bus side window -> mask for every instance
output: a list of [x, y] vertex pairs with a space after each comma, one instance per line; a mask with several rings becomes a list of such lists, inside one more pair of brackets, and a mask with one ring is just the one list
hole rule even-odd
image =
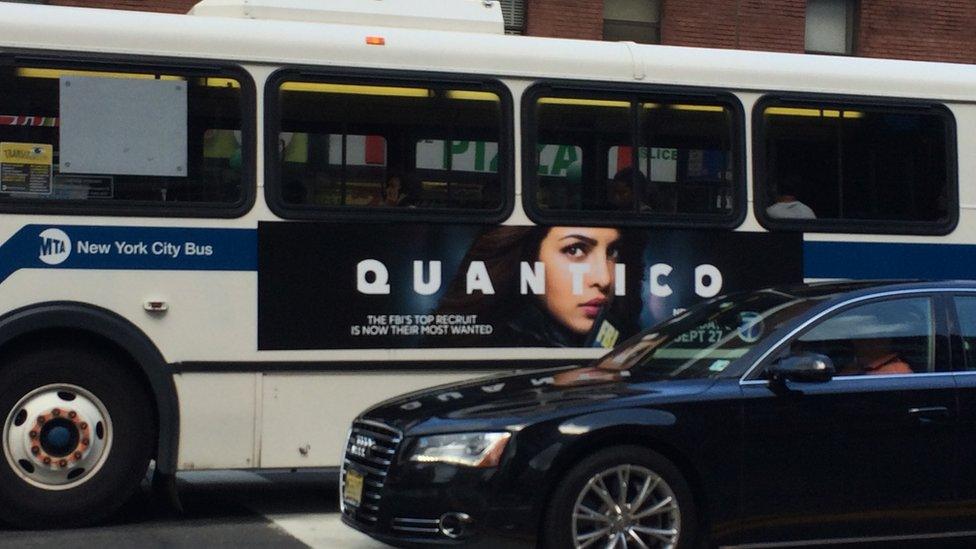
[[737, 112], [734, 100], [706, 100], [674, 94], [660, 94], [642, 91], [589, 91], [581, 84], [580, 89], [530, 90], [527, 99], [533, 115], [522, 123], [527, 128], [524, 146], [535, 147], [534, 161], [523, 170], [532, 201], [527, 205], [538, 217], [613, 218], [637, 221], [688, 222], [704, 225], [726, 225], [741, 211], [742, 177], [737, 151]]
[[271, 203], [282, 216], [316, 216], [315, 212], [393, 209], [403, 212], [461, 211], [498, 212], [507, 201], [505, 194], [507, 136], [503, 136], [502, 97], [484, 84], [472, 83], [469, 90], [456, 83], [418, 82], [414, 85], [392, 84], [379, 80], [353, 80], [303, 75], [299, 78], [283, 77], [278, 85], [278, 114], [269, 118], [278, 133], [277, 180], [270, 185]]
[[756, 214], [768, 228], [825, 232], [889, 232], [911, 234], [943, 233], [954, 224], [958, 207], [957, 201], [952, 118], [947, 110], [927, 105], [890, 106], [827, 101], [817, 103], [766, 98], [757, 108], [760, 131], [756, 135]]
[[0, 155], [4, 158], [0, 180], [0, 206], [8, 209], [29, 208], [42, 211], [55, 206], [65, 213], [126, 213], [135, 210], [148, 215], [179, 213], [203, 216], [218, 210], [239, 214], [253, 191], [245, 184], [244, 174], [251, 157], [243, 152], [252, 135], [243, 119], [244, 93], [241, 80], [232, 73], [214, 76], [186, 67], [126, 67], [110, 72], [101, 63], [97, 70], [79, 64], [30, 63], [26, 61], [3, 66], [0, 76]]

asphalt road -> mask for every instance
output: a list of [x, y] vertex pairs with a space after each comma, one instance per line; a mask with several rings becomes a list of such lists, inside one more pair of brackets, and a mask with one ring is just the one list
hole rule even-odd
[[[120, 514], [110, 523], [97, 527], [73, 530], [16, 531], [0, 529], [0, 549], [37, 547], [65, 549], [100, 547], [179, 548], [220, 547], [270, 547], [285, 549], [310, 547], [316, 549], [390, 549], [387, 545], [375, 541], [341, 524], [338, 513], [338, 488], [335, 474], [319, 473], [291, 473], [210, 472], [180, 474], [180, 498], [184, 508], [181, 514], [150, 496], [148, 489], [127, 503]], [[975, 540], [937, 540], [924, 543], [876, 543], [855, 545], [830, 545], [831, 549], [885, 549], [896, 548], [915, 549], [976, 548]]]
[[223, 547], [272, 547], [285, 549], [309, 547], [327, 549], [389, 549], [387, 545], [375, 541], [341, 524], [338, 513], [338, 491], [336, 475], [323, 473], [278, 473], [218, 472], [180, 474], [179, 482], [183, 514], [175, 513], [171, 507], [151, 497], [147, 487], [140, 495], [127, 502], [119, 516], [106, 525], [84, 529], [32, 531], [0, 530], [0, 548], [56, 547], [60, 549], [102, 547], [176, 548]]

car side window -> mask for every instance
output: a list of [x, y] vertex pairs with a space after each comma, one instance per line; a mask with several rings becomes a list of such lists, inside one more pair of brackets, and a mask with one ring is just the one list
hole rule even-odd
[[971, 371], [976, 369], [976, 297], [957, 297], [954, 299], [959, 325], [959, 331], [962, 338], [965, 357], [965, 368]]
[[923, 373], [934, 371], [935, 340], [932, 307], [932, 300], [928, 297], [900, 299], [870, 303], [845, 310], [820, 322], [792, 343], [791, 352], [812, 352], [828, 356], [833, 362], [837, 376], [880, 375]]

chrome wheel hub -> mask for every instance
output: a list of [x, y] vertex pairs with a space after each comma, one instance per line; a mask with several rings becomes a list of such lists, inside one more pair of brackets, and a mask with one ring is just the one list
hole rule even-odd
[[652, 548], [674, 549], [678, 541], [680, 529], [680, 514], [673, 491], [661, 477], [649, 469], [634, 465], [620, 465], [594, 475], [582, 489], [576, 501], [572, 522], [574, 545], [576, 549], [595, 547], [607, 549]]
[[38, 388], [24, 396], [9, 413], [4, 423], [2, 441], [4, 454], [12, 470], [25, 481], [36, 487], [48, 490], [64, 490], [80, 485], [93, 476], [103, 466], [111, 447], [113, 430], [110, 417], [103, 403], [91, 393], [77, 386], [66, 384], [55, 384]]

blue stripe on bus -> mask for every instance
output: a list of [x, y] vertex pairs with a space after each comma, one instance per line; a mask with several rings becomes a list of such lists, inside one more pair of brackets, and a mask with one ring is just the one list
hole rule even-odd
[[17, 270], [27, 268], [231, 271], [257, 271], [257, 232], [253, 229], [94, 226], [51, 225], [26, 225], [0, 246], [0, 282]]
[[804, 274], [806, 278], [837, 278], [870, 279], [888, 278], [903, 279], [976, 279], [976, 245], [946, 244], [925, 244], [850, 242], [808, 242], [804, 242]]
[[[234, 271], [257, 271], [257, 230], [248, 229], [52, 225], [26, 225], [0, 246], [0, 282], [19, 269], [28, 268]], [[976, 245], [806, 241], [804, 245], [804, 277], [809, 278], [837, 278], [870, 279], [875, 278], [976, 279]]]

